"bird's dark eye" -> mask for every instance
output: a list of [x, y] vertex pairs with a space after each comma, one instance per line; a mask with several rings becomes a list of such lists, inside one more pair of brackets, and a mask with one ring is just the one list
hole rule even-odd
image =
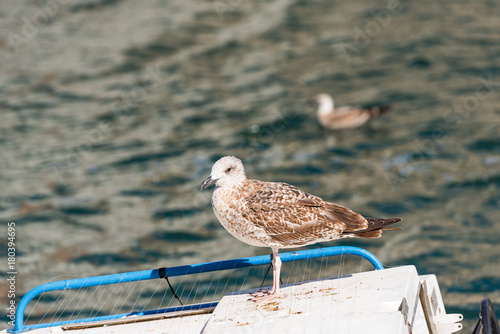
[[227, 173], [231, 172], [232, 168], [233, 167], [230, 167], [226, 169], [225, 173]]

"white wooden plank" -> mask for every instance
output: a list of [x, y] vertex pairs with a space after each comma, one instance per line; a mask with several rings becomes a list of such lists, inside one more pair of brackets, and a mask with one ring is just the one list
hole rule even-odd
[[437, 280], [435, 275], [425, 275], [420, 277], [422, 289], [420, 296], [421, 301], [429, 330], [433, 334], [450, 334], [461, 330], [463, 326], [459, 323], [463, 318], [462, 314], [446, 314], [445, 307], [442, 298]]
[[408, 317], [411, 319], [416, 311], [418, 280], [417, 272], [413, 266], [361, 273], [346, 277], [289, 285], [282, 288], [282, 298], [262, 303], [248, 302], [248, 291], [224, 297], [216, 308], [203, 333], [303, 333], [308, 332], [323, 333], [408, 333], [408, 326], [405, 322], [403, 314], [398, 310], [404, 297], [409, 301], [409, 310]]
[[224, 296], [212, 313], [196, 314], [173, 318], [161, 319], [150, 317], [137, 317], [137, 323], [119, 323], [115, 321], [100, 327], [82, 329], [77, 326], [65, 331], [60, 327], [41, 329], [28, 332], [35, 334], [62, 333], [108, 334], [117, 333], [146, 333], [151, 334], [174, 333], [271, 333], [275, 334], [286, 333], [375, 333], [402, 333], [429, 334], [422, 306], [419, 302], [419, 286], [425, 282], [432, 318], [441, 328], [440, 333], [452, 333], [445, 329], [446, 321], [451, 315], [446, 315], [436, 278], [432, 275], [418, 277], [415, 267], [406, 266], [396, 268], [360, 273], [342, 277], [316, 281], [298, 283], [282, 286], [282, 298], [260, 303], [249, 301], [249, 293], [256, 290], [244, 291]]
[[141, 321], [141, 322], [90, 328], [70, 330], [64, 330], [60, 327], [45, 328], [32, 330], [26, 333], [33, 334], [53, 334], [57, 333], [78, 334], [115, 334], [132, 333], [136, 334], [140, 333], [155, 334], [162, 334], [166, 333], [173, 334], [180, 334], [201, 333], [211, 314], [203, 314], [184, 317], [147, 321]]

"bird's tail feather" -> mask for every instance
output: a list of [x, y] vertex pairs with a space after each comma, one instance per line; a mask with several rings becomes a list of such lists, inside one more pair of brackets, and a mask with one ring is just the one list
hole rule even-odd
[[367, 218], [368, 224], [368, 228], [365, 230], [373, 230], [377, 229], [386, 230], [402, 229], [403, 228], [393, 227], [389, 227], [387, 226], [401, 221], [401, 218], [390, 218], [386, 219], [374, 218]]
[[393, 230], [399, 230], [403, 229], [399, 227], [387, 226], [401, 221], [401, 218], [391, 218], [387, 219], [371, 218], [367, 218], [368, 226], [367, 228], [359, 231], [355, 231], [342, 234], [345, 236], [364, 238], [380, 238], [382, 231]]
[[374, 106], [369, 106], [365, 107], [368, 111], [372, 117], [377, 117], [387, 112], [391, 109], [391, 106], [389, 105], [372, 105]]

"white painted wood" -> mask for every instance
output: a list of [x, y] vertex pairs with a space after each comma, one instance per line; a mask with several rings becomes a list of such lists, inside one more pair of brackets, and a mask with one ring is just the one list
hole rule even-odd
[[425, 315], [422, 306], [422, 305], [419, 301], [417, 311], [414, 323], [412, 327], [413, 331], [413, 333], [418, 334], [430, 334], [427, 325], [425, 318]]
[[248, 300], [248, 291], [224, 297], [216, 308], [203, 333], [365, 333], [408, 333], [410, 324], [406, 322], [403, 313], [398, 310], [404, 298], [406, 298], [408, 307], [406, 321], [411, 322], [417, 310], [419, 280], [415, 267], [408, 266], [397, 268], [361, 273], [350, 276], [300, 284], [295, 284], [282, 287], [283, 298], [257, 304]]
[[427, 318], [427, 323], [430, 330], [431, 334], [450, 334], [458, 331], [462, 329], [462, 325], [459, 323], [464, 317], [460, 314], [446, 314], [445, 308], [437, 280], [436, 275], [424, 275], [420, 277], [422, 290], [420, 296], [421, 303], [423, 307], [424, 313]]
[[151, 334], [178, 334], [201, 333], [211, 314], [203, 314], [183, 317], [148, 321], [118, 325], [112, 325], [108, 326], [83, 329], [69, 330], [63, 330], [62, 327], [57, 327], [37, 329], [24, 333], [33, 334], [53, 334], [57, 333], [76, 334], [125, 334], [123, 333], [136, 334], [144, 333]]
[[[282, 297], [268, 302], [255, 303], [249, 300], [248, 293], [256, 290], [244, 291], [224, 296], [212, 313], [196, 314], [183, 314], [180, 318], [136, 317], [138, 322], [122, 323], [115, 320], [97, 327], [82, 329], [77, 326], [64, 330], [60, 327], [32, 330], [29, 334], [68, 333], [102, 334], [121, 333], [146, 333], [150, 334], [171, 333], [203, 333], [207, 334], [214, 333], [336, 333], [341, 334], [372, 333], [377, 334], [398, 333], [429, 334], [426, 318], [426, 313], [431, 325], [433, 334], [450, 334], [462, 326], [455, 321], [462, 320], [462, 315], [446, 315], [445, 309], [435, 275], [418, 276], [415, 266], [405, 266], [385, 270], [365, 272], [337, 278], [298, 283], [282, 286]], [[126, 322], [134, 317], [124, 318]], [[423, 298], [425, 303], [419, 302]], [[0, 334], [7, 333], [1, 330]]]

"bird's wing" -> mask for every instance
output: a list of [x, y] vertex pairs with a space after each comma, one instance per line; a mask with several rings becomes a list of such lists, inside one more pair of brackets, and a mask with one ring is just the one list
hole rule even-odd
[[368, 113], [368, 109], [362, 108], [364, 107], [352, 106], [347, 106], [338, 109], [338, 115], [341, 116], [347, 120], [360, 119], [369, 119], [371, 115]]
[[268, 211], [282, 209], [291, 206], [300, 206], [317, 207], [322, 205], [322, 199], [318, 197], [305, 192], [294, 186], [285, 183], [271, 182], [264, 182], [253, 180], [254, 190], [245, 199], [248, 207], [254, 211]]
[[343, 128], [354, 128], [359, 126], [365, 123], [369, 120], [371, 116], [366, 110], [355, 107], [345, 106], [335, 109], [335, 113], [331, 113], [325, 121], [326, 123], [331, 124], [336, 127]]
[[291, 185], [284, 183], [265, 182], [255, 181], [253, 191], [244, 199], [249, 209], [243, 216], [262, 229], [272, 238], [280, 242], [295, 245], [306, 244], [315, 240], [333, 238], [339, 235], [344, 231], [354, 231], [366, 229], [367, 223], [365, 218], [349, 209], [332, 203], [324, 202], [321, 198], [307, 193]]

